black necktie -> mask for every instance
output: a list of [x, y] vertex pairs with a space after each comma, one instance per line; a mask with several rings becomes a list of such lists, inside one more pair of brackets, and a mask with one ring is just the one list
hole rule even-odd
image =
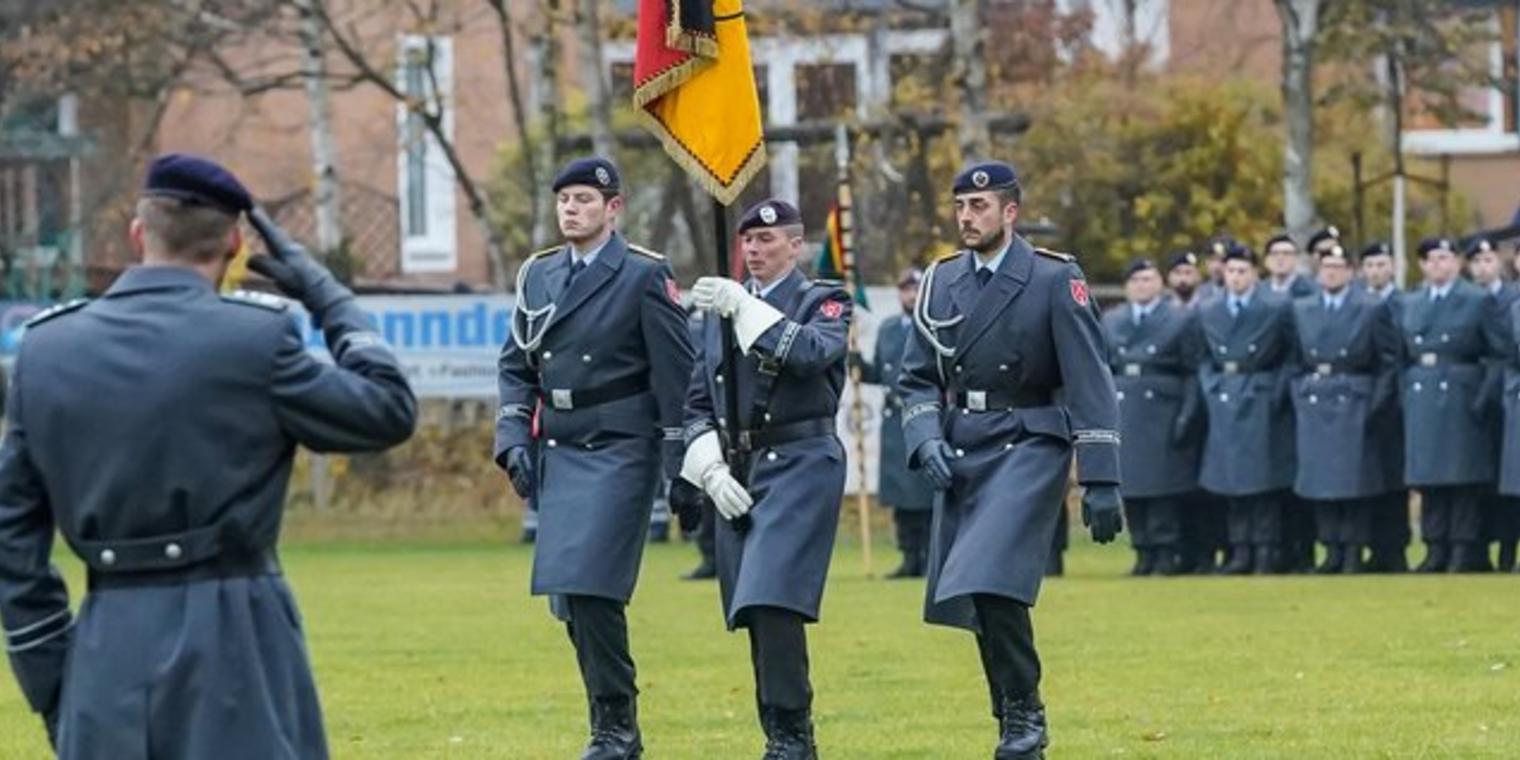
[[978, 283], [979, 290], [985, 287], [990, 281], [993, 275], [993, 272], [990, 267], [982, 267], [976, 271], [976, 276]]
[[584, 260], [578, 260], [572, 263], [569, 274], [566, 280], [566, 288], [568, 289], [573, 282], [577, 275], [581, 273], [586, 268], [586, 264]]

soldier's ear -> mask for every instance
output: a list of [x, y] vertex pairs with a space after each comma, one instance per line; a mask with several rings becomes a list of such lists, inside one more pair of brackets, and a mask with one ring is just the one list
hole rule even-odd
[[129, 225], [128, 237], [133, 251], [140, 257], [145, 253], [145, 226], [143, 222], [140, 218], [134, 217]]
[[234, 225], [230, 233], [229, 243], [230, 247], [224, 255], [228, 261], [236, 257], [243, 247], [243, 235], [241, 225]]

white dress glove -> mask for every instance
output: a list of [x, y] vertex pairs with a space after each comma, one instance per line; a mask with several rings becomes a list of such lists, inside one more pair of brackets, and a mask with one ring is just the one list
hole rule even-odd
[[747, 513], [753, 505], [752, 497], [732, 475], [730, 469], [723, 459], [717, 431], [708, 431], [692, 442], [687, 448], [680, 474], [682, 478], [704, 490], [712, 501], [719, 514], [731, 521]]
[[772, 326], [785, 319], [784, 314], [762, 299], [752, 295], [739, 283], [727, 278], [710, 276], [698, 279], [692, 290], [693, 302], [696, 307], [725, 318], [733, 317], [735, 337], [741, 350], [747, 353], [762, 334]]

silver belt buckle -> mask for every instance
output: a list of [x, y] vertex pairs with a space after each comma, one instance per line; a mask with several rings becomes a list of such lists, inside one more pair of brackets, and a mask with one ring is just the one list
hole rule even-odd
[[1239, 373], [1240, 367], [1238, 362], [1232, 361], [1224, 362], [1224, 372], [1227, 374], [1235, 374]]
[[967, 408], [976, 411], [985, 411], [987, 408], [987, 391], [968, 391], [966, 395], [967, 397]]
[[551, 389], [551, 406], [557, 410], [574, 410], [573, 397], [573, 392], [569, 389]]
[[1323, 376], [1327, 376], [1333, 374], [1333, 365], [1329, 363], [1322, 363], [1317, 365], [1316, 369], [1316, 373]]
[[1135, 363], [1131, 363], [1124, 365], [1123, 372], [1125, 376], [1133, 377], [1142, 375], [1142, 365]]
[[1438, 355], [1433, 352], [1427, 352], [1420, 355], [1420, 365], [1428, 367], [1432, 367], [1438, 365]]

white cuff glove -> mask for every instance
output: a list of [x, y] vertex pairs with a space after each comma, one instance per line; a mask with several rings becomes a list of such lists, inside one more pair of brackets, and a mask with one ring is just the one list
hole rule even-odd
[[766, 330], [785, 319], [784, 314], [763, 300], [748, 293], [742, 284], [727, 278], [709, 276], [698, 279], [692, 290], [693, 302], [696, 307], [725, 318], [733, 317], [735, 337], [742, 352], [748, 353], [754, 344]]
[[682, 465], [680, 477], [701, 488], [712, 500], [717, 511], [726, 519], [731, 521], [747, 513], [753, 504], [752, 497], [732, 475], [728, 466], [722, 459], [721, 445], [717, 431], [707, 431], [688, 446]]

